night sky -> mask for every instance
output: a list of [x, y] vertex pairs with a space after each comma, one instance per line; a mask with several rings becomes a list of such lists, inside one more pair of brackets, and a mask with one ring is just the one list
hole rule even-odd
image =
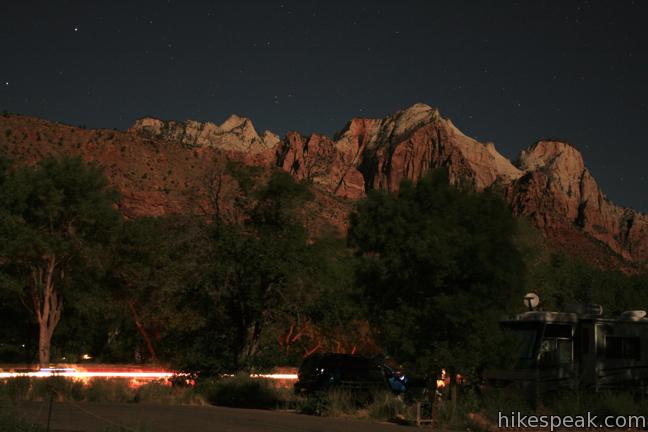
[[420, 101], [437, 107], [465, 133], [482, 141], [494, 141], [498, 149], [510, 159], [541, 137], [568, 140], [583, 152], [586, 163], [613, 202], [648, 212], [648, 25], [648, 2], [644, 1], [418, 1], [238, 1], [234, 2], [180, 1], [36, 1], [5, 1], [0, 7], [0, 109], [88, 127], [125, 129], [139, 117], [149, 115], [165, 119], [193, 119], [221, 123], [231, 112], [250, 117], [259, 132], [268, 129], [283, 135], [287, 130], [333, 134], [354, 116], [381, 117]]

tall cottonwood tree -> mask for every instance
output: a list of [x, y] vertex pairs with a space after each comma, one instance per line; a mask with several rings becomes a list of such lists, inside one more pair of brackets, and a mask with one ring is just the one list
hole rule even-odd
[[4, 289], [11, 289], [20, 296], [21, 301], [33, 314], [39, 326], [39, 362], [42, 367], [50, 362], [50, 350], [52, 337], [61, 318], [65, 290], [73, 287], [75, 274], [69, 274], [73, 264], [96, 264], [115, 227], [119, 224], [119, 215], [115, 207], [117, 195], [109, 186], [99, 167], [86, 164], [78, 158], [64, 158], [59, 160], [45, 159], [35, 167], [23, 167], [13, 171], [4, 170], [0, 187], [0, 271], [3, 275]]
[[374, 329], [383, 348], [422, 373], [432, 376], [442, 368], [467, 374], [499, 359], [498, 319], [514, 311], [524, 291], [525, 264], [514, 240], [518, 225], [503, 200], [493, 192], [478, 193], [461, 191], [448, 183], [446, 171], [437, 171], [423, 178], [416, 184], [406, 181], [401, 184], [398, 194], [371, 192], [365, 200], [359, 202], [352, 216], [348, 239], [361, 258], [356, 279], [364, 291]]

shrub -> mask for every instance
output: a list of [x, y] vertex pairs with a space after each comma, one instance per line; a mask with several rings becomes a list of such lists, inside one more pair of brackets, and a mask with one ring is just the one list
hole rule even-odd
[[213, 381], [204, 381], [198, 384], [197, 392], [203, 395], [208, 402], [215, 405], [244, 408], [252, 408], [269, 409], [274, 408], [280, 404], [280, 399], [276, 390], [270, 386], [264, 380], [251, 378], [246, 374], [238, 374], [238, 375]]
[[92, 402], [132, 402], [135, 398], [135, 391], [128, 386], [128, 379], [96, 379], [91, 379], [85, 390], [86, 396], [86, 400]]

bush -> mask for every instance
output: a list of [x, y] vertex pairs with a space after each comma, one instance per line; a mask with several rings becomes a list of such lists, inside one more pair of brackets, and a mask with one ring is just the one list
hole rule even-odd
[[132, 402], [135, 398], [135, 391], [128, 386], [128, 379], [98, 379], [97, 378], [90, 380], [85, 390], [86, 400], [92, 402]]
[[277, 407], [281, 401], [277, 391], [273, 388], [264, 380], [251, 378], [246, 374], [238, 374], [238, 375], [213, 381], [204, 381], [198, 384], [197, 392], [203, 395], [208, 402], [214, 405], [243, 408], [252, 408], [269, 409]]

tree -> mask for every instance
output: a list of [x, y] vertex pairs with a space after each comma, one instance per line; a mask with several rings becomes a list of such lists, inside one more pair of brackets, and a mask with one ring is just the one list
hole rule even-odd
[[8, 173], [0, 186], [0, 269], [6, 282], [5, 287], [15, 290], [25, 306], [33, 313], [39, 328], [39, 362], [42, 367], [49, 363], [51, 339], [61, 317], [66, 290], [75, 287], [74, 274], [68, 274], [72, 263], [99, 264], [103, 249], [120, 219], [115, 207], [117, 195], [109, 186], [100, 169], [93, 165], [87, 165], [78, 158], [64, 158], [59, 160], [45, 159], [37, 167], [23, 167]]
[[238, 201], [245, 215], [243, 223], [236, 225], [214, 224], [212, 233], [214, 257], [212, 271], [213, 285], [219, 292], [221, 301], [232, 324], [235, 359], [234, 364], [238, 367], [249, 365], [251, 361], [258, 353], [262, 335], [270, 323], [274, 322], [282, 309], [288, 306], [301, 286], [300, 271], [306, 258], [308, 246], [306, 232], [297, 214], [303, 203], [313, 198], [305, 183], [296, 183], [288, 174], [281, 171], [274, 171], [265, 183], [250, 184], [248, 172], [233, 172], [241, 186], [242, 195]]
[[159, 359], [156, 344], [162, 337], [164, 332], [173, 326], [174, 321], [182, 320], [182, 325], [187, 325], [187, 315], [182, 313], [182, 318], [178, 318], [176, 295], [182, 288], [198, 272], [195, 268], [199, 261], [195, 253], [190, 249], [196, 249], [198, 239], [190, 228], [179, 219], [173, 218], [163, 218], [143, 217], [123, 223], [111, 247], [110, 260], [107, 278], [109, 289], [115, 301], [124, 305], [145, 345], [149, 359], [155, 362]]
[[306, 304], [318, 288], [312, 281], [314, 243], [308, 236], [303, 223], [305, 205], [312, 197], [308, 184], [295, 182], [291, 176], [279, 170], [268, 173], [253, 167], [230, 163], [220, 178], [227, 176], [237, 189], [231, 200], [235, 206], [233, 219], [218, 211], [206, 228], [207, 238], [203, 259], [207, 263], [203, 279], [198, 285], [188, 284], [178, 294], [176, 300], [181, 304], [189, 304], [202, 321], [199, 325], [176, 333], [178, 341], [192, 341], [184, 352], [191, 352], [191, 356], [180, 356], [178, 363], [186, 369], [198, 369], [207, 373], [258, 366], [278, 353], [277, 333], [290, 327], [291, 322], [307, 308]]
[[360, 202], [352, 215], [348, 239], [359, 255], [363, 258], [357, 272], [358, 283], [364, 290], [374, 328], [382, 345], [390, 354], [429, 377], [442, 368], [469, 374], [492, 359], [497, 346], [498, 319], [523, 297], [524, 265], [513, 240], [516, 223], [504, 201], [493, 192], [463, 192], [449, 185], [446, 172], [438, 171], [422, 179], [417, 184], [402, 182], [398, 195], [371, 191], [367, 198]]
[[547, 310], [563, 310], [567, 305], [575, 303], [602, 305], [606, 315], [616, 315], [626, 310], [645, 308], [648, 303], [648, 294], [645, 289], [648, 278], [647, 274], [637, 274], [629, 275], [615, 269], [605, 269], [597, 268], [576, 257], [571, 257], [561, 253], [553, 252], [530, 268], [529, 275], [530, 284], [540, 295], [541, 307]]

